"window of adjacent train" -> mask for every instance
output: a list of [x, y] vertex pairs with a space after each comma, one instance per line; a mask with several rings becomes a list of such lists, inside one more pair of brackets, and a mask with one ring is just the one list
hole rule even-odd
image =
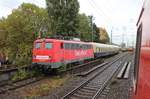
[[36, 50], [37, 49], [41, 48], [42, 44], [41, 42], [36, 42], [35, 45]]
[[142, 23], [138, 28], [137, 33], [136, 46], [135, 58], [134, 63], [134, 81], [135, 93], [136, 91], [138, 79], [139, 69], [140, 55], [141, 45], [142, 31]]
[[51, 49], [52, 47], [52, 43], [48, 42], [45, 43], [45, 48], [47, 49]]

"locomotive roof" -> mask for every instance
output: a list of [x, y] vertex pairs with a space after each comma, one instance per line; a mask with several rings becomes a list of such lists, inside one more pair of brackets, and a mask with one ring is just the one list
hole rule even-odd
[[65, 40], [53, 39], [38, 39], [34, 41], [37, 42], [47, 41], [54, 42], [60, 42], [73, 43], [78, 43], [87, 44], [91, 44], [88, 42], [79, 41], [71, 40]]

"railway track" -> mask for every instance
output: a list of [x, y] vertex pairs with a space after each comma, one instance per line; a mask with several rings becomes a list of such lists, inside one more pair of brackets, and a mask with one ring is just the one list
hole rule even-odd
[[10, 66], [4, 66], [4, 68], [0, 68], [0, 74], [4, 74], [4, 73], [17, 71], [19, 69], [27, 69], [31, 67], [32, 66], [25, 66], [19, 67], [12, 65], [8, 65]]
[[3, 94], [12, 90], [13, 90], [26, 86], [36, 82], [40, 81], [44, 79], [44, 77], [34, 77], [32, 78], [28, 78], [20, 80], [14, 82], [10, 82], [8, 81], [5, 83], [0, 85], [0, 94]]
[[66, 95], [61, 98], [62, 99], [96, 99], [98, 95], [99, 96], [100, 95], [106, 86], [107, 84], [111, 79], [116, 72], [118, 70], [122, 63], [121, 60], [123, 56], [120, 56], [120, 57], [116, 59], [110, 63], [104, 66], [104, 68], [102, 68], [98, 71], [100, 72], [98, 72], [86, 80], [86, 81], [82, 83], [70, 92], [66, 94]]
[[[10, 79], [3, 82], [2, 80], [0, 83], [0, 94], [2, 94], [6, 92], [20, 88], [31, 84], [41, 80], [45, 78], [43, 77], [38, 77], [40, 78], [36, 77], [32, 77], [32, 78], [30, 77], [28, 78], [27, 78], [13, 82], [10, 81]], [[74, 73], [78, 73], [76, 71], [80, 72], [78, 71], [82, 68], [83, 68], [82, 71], [86, 71], [85, 70], [85, 67], [87, 68], [87, 66], [89, 66], [88, 68], [94, 67], [94, 66], [102, 63], [101, 59], [96, 59], [98, 60], [91, 61], [85, 64], [79, 65], [80, 66], [75, 66], [75, 67], [62, 72], [61, 73], [65, 72], [68, 71], [66, 72], [70, 71], [68, 72], [72, 71], [70, 72], [74, 71]], [[11, 70], [7, 69], [9, 70], [3, 71], [2, 70], [1, 74], [7, 73], [11, 73], [13, 71], [17, 71], [18, 69]], [[111, 58], [107, 60], [107, 65], [109, 60], [110, 61], [112, 60], [112, 56]], [[25, 68], [27, 67], [22, 67]]]
[[112, 56], [108, 58], [109, 57], [105, 58], [102, 58], [96, 59], [92, 61], [87, 62], [87, 63], [75, 66], [72, 67], [67, 69], [68, 70], [61, 71], [61, 73], [64, 73], [69, 72], [69, 73], [77, 75], [83, 72], [85, 72], [91, 70], [91, 68], [95, 68], [97, 66], [101, 64], [103, 66], [107, 64], [113, 60], [115, 58], [121, 55], [119, 53], [118, 55]]

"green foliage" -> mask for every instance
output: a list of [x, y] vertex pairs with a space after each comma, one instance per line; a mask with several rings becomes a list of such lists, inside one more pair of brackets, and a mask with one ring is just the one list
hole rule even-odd
[[79, 25], [78, 29], [81, 40], [86, 41], [92, 41], [92, 38], [94, 42], [100, 42], [100, 38], [99, 40], [100, 36], [99, 33], [99, 29], [96, 25], [96, 24], [92, 22], [91, 17], [92, 16], [87, 16], [84, 14], [79, 14], [78, 17], [79, 23]]
[[[18, 9], [13, 10], [12, 14], [9, 15], [6, 19], [4, 18], [0, 20], [0, 48], [6, 53], [10, 60], [14, 61], [12, 62], [18, 65], [30, 64], [31, 62], [32, 53], [31, 53], [33, 41], [40, 35], [37, 35], [40, 31], [48, 29], [47, 30], [47, 31], [50, 30], [50, 25], [48, 16], [47, 11], [46, 9], [40, 8], [35, 5], [27, 3], [23, 3]], [[44, 34], [44, 36], [49, 34], [47, 33], [48, 34]], [[43, 36], [42, 34], [41, 36]]]
[[48, 12], [50, 20], [52, 32], [56, 34], [53, 35], [69, 36], [77, 37], [78, 35], [78, 29], [77, 31], [78, 26], [78, 22], [77, 17], [78, 17], [79, 5], [78, 0], [46, 0]]
[[46, 0], [47, 5], [47, 9], [41, 8], [33, 4], [25, 3], [24, 3], [16, 9], [14, 9], [10, 15], [6, 18], [4, 18], [0, 19], [0, 52], [4, 52], [9, 59], [9, 61], [11, 61], [15, 64], [19, 66], [21, 66], [26, 65], [31, 63], [32, 53], [32, 49], [33, 41], [38, 37], [45, 37], [53, 35], [59, 35], [64, 36], [77, 37], [81, 38], [82, 41], [92, 41], [92, 37], [94, 42], [98, 42], [107, 43], [109, 42], [109, 38], [107, 33], [105, 29], [98, 29], [95, 23], [92, 22], [91, 17], [87, 16], [84, 14], [79, 14], [79, 4], [78, 0]]
[[99, 29], [94, 22], [93, 27], [93, 41], [96, 42], [100, 42], [100, 38], [99, 40], [100, 36], [100, 32]]
[[41, 76], [41, 72], [40, 72], [37, 70], [27, 71], [24, 69], [19, 69], [17, 73], [16, 73], [12, 76], [11, 80], [14, 81], [25, 79], [29, 77], [37, 76]]
[[29, 75], [30, 77], [30, 73], [26, 72], [25, 70], [19, 69], [19, 71], [12, 77], [12, 81], [15, 81], [24, 79], [28, 77]]
[[65, 71], [67, 69], [67, 65], [63, 64], [65, 65], [63, 65], [57, 69], [58, 72]]
[[78, 15], [79, 25], [78, 29], [79, 33], [80, 39], [84, 41], [91, 41], [92, 34], [92, 30], [89, 17], [84, 14], [80, 14]]

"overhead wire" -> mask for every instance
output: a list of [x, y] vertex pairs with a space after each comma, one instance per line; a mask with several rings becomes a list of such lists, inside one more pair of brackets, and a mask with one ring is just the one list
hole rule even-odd
[[91, 1], [92, 0], [87, 0], [88, 2], [95, 11], [96, 13], [97, 11], [97, 13], [100, 17], [104, 17], [103, 18], [107, 24], [111, 24], [110, 20], [109, 22], [108, 19], [97, 9]]
[[[101, 6], [100, 6], [93, 0], [91, 0], [93, 3], [103, 14], [110, 22], [112, 21], [110, 17], [102, 10]], [[108, 9], [106, 7], [105, 5], [105, 9]]]

